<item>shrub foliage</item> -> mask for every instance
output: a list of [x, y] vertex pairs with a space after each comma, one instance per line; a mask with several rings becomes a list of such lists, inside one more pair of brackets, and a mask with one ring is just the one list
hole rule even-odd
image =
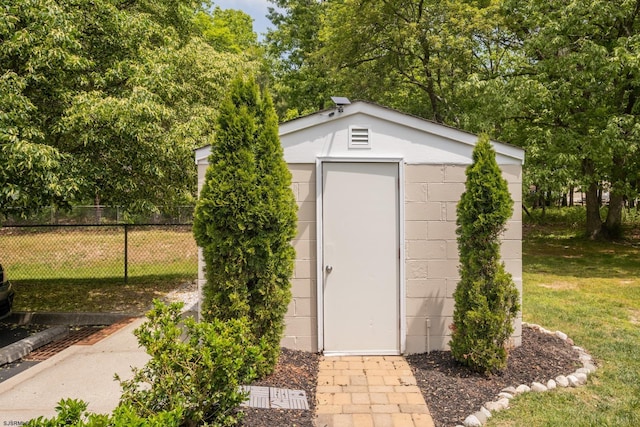
[[153, 308], [147, 315], [148, 320], [134, 331], [140, 345], [145, 347], [151, 359], [141, 368], [133, 368], [133, 378], [123, 381], [117, 376], [123, 391], [119, 404], [111, 414], [94, 414], [87, 411], [87, 403], [80, 400], [62, 399], [56, 408], [56, 417], [49, 419], [40, 417], [25, 424], [32, 427], [54, 427], [71, 425], [81, 427], [190, 427], [205, 425], [222, 427], [237, 425], [240, 414], [235, 408], [247, 398], [240, 386], [251, 382], [255, 377], [255, 366], [261, 363], [260, 348], [252, 343], [250, 329], [245, 320], [197, 322], [192, 318], [183, 318], [181, 314], [182, 303], [166, 305], [156, 300]]
[[284, 159], [278, 135], [278, 121], [269, 93], [262, 93], [254, 80], [237, 78], [233, 83], [229, 94], [222, 106], [216, 125], [216, 134], [209, 159], [210, 164], [196, 209], [194, 221], [194, 235], [203, 252], [206, 268], [206, 280], [202, 313], [204, 321], [248, 318], [255, 341], [261, 344], [266, 365], [259, 367], [259, 375], [271, 372], [278, 358], [286, 311], [291, 298], [290, 283], [295, 255], [291, 242], [297, 231], [296, 203], [291, 187], [291, 176]]
[[460, 261], [460, 280], [454, 293], [455, 305], [450, 346], [454, 358], [474, 370], [486, 373], [494, 372], [505, 368], [507, 360], [507, 343], [513, 331], [513, 321], [519, 310], [519, 294], [510, 274], [505, 271], [504, 265], [500, 260], [500, 235], [512, 213], [513, 207], [506, 181], [502, 176], [495, 158], [495, 153], [487, 136], [482, 136], [473, 151], [473, 162], [466, 170], [466, 187], [457, 208], [457, 236]]
[[40, 417], [30, 420], [23, 425], [26, 427], [59, 427], [63, 426], [86, 427], [181, 427], [182, 413], [180, 409], [168, 412], [163, 412], [147, 417], [140, 417], [132, 407], [126, 404], [120, 405], [110, 415], [106, 414], [97, 414], [87, 411], [88, 404], [82, 400], [68, 399], [61, 399], [55, 409], [56, 411], [56, 416], [51, 418]]
[[246, 397], [239, 386], [250, 383], [255, 377], [255, 366], [261, 361], [260, 348], [251, 343], [250, 330], [245, 320], [197, 322], [192, 318], [181, 318], [181, 302], [168, 306], [155, 300], [155, 307], [147, 314], [148, 320], [134, 331], [138, 341], [151, 357], [144, 367], [134, 369], [133, 379], [119, 382], [122, 387], [121, 406], [131, 407], [142, 419], [153, 419], [162, 414], [174, 414], [178, 412], [181, 417], [180, 425], [185, 426], [207, 425], [230, 426], [237, 424], [236, 408]]

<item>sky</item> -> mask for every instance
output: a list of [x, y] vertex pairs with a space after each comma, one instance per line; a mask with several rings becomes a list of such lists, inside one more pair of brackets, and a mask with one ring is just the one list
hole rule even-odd
[[268, 12], [268, 7], [273, 7], [274, 5], [267, 0], [213, 0], [214, 5], [219, 6], [223, 9], [236, 9], [241, 10], [248, 14], [253, 18], [254, 30], [259, 36], [261, 40], [263, 37], [264, 33], [266, 33], [267, 27], [271, 27], [271, 23], [266, 16]]

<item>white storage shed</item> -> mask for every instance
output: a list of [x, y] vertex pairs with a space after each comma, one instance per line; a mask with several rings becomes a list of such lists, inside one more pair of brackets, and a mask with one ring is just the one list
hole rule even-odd
[[[292, 288], [293, 297], [287, 314], [284, 347], [328, 354], [384, 355], [417, 353], [434, 350], [447, 350], [454, 306], [453, 292], [459, 279], [456, 233], [456, 206], [465, 185], [465, 170], [472, 160], [472, 151], [477, 140], [475, 135], [367, 102], [360, 101], [283, 123], [278, 127], [286, 161], [292, 174], [292, 186], [298, 205], [298, 234], [293, 243], [297, 253]], [[498, 161], [515, 203], [513, 215], [502, 238], [502, 257], [518, 288], [522, 290], [522, 229], [521, 222], [523, 149], [493, 141]], [[203, 184], [210, 147], [204, 147], [196, 151], [199, 187]], [[521, 318], [517, 318], [512, 344], [519, 345], [521, 341]], [[199, 285], [205, 283], [200, 261]]]

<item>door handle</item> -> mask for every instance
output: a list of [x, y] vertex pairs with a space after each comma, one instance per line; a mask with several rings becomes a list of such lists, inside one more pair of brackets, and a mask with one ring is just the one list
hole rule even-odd
[[331, 273], [333, 269], [334, 268], [330, 265], [328, 265], [325, 267], [325, 271], [328, 273]]

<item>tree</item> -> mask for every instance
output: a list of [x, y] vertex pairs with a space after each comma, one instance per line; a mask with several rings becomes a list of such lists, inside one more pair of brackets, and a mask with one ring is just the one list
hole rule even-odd
[[[54, 1], [41, 0], [28, 5], [24, 2], [2, 2], [3, 18], [0, 30], [0, 125], [0, 217], [11, 212], [28, 212], [53, 203], [60, 204], [72, 199], [78, 191], [79, 183], [70, 172], [73, 165], [69, 156], [46, 144], [46, 135], [42, 128], [46, 119], [37, 98], [49, 98], [46, 108], [50, 111], [58, 109], [60, 90], [55, 90], [56, 83], [69, 81], [71, 75], [86, 66], [86, 62], [74, 53], [81, 48], [73, 28], [73, 17]], [[57, 31], [61, 28], [67, 28], [64, 32]]]
[[[623, 0], [610, 1], [592, 0], [581, 2], [562, 2], [512, 1], [505, 1], [504, 13], [508, 17], [509, 27], [521, 42], [522, 60], [514, 65], [507, 76], [513, 93], [527, 94], [509, 119], [515, 126], [514, 139], [519, 140], [529, 151], [537, 155], [528, 157], [529, 169], [534, 168], [541, 177], [554, 171], [569, 170], [587, 192], [587, 213], [586, 234], [592, 238], [603, 236], [616, 236], [620, 234], [624, 198], [636, 194], [632, 184], [638, 175], [636, 159], [640, 141], [640, 124], [638, 120], [640, 85], [640, 2]], [[598, 192], [603, 182], [611, 186], [608, 214], [603, 223], [600, 214]]]
[[320, 35], [328, 2], [312, 0], [269, 0], [278, 7], [270, 9], [269, 18], [276, 27], [274, 30], [269, 30], [266, 36], [267, 53], [272, 72], [274, 95], [277, 101], [275, 106], [281, 118], [289, 119], [307, 113], [315, 112], [324, 108], [332, 95], [338, 95], [335, 91], [341, 89], [335, 85], [330, 71], [316, 54], [321, 46]]
[[278, 135], [278, 123], [271, 99], [267, 92], [261, 93], [254, 80], [237, 78], [233, 83], [216, 122], [216, 133], [205, 181], [196, 209], [194, 224], [194, 234], [198, 245], [202, 247], [206, 266], [206, 281], [202, 313], [204, 320], [223, 320], [249, 318], [255, 340], [261, 343], [267, 364], [259, 369], [262, 374], [270, 372], [277, 361], [284, 324], [284, 319], [291, 296], [290, 283], [295, 255], [291, 242], [296, 233], [296, 203], [290, 187], [291, 176], [285, 163]]
[[[354, 99], [366, 99], [426, 118], [468, 129], [490, 130], [496, 121], [487, 120], [473, 95], [479, 83], [495, 78], [508, 61], [512, 41], [500, 27], [504, 24], [497, 1], [464, 2], [457, 0], [440, 1], [390, 0], [379, 2], [368, 0], [323, 1], [297, 0], [272, 0], [279, 8], [272, 11], [270, 18], [277, 28], [268, 34], [267, 41], [269, 50], [275, 58], [275, 67], [278, 107], [282, 104], [300, 113], [325, 107], [330, 95], [342, 94]], [[282, 115], [286, 108], [278, 108]]]
[[209, 142], [212, 136], [209, 124], [215, 117], [221, 96], [231, 77], [240, 69], [252, 69], [254, 62], [241, 55], [219, 52], [202, 40], [194, 22], [195, 13], [201, 9], [199, 2], [191, 0], [168, 1], [63, 0], [0, 0], [5, 15], [0, 26], [0, 151], [0, 215], [25, 214], [52, 204], [64, 206], [79, 201], [93, 201], [122, 207], [128, 212], [150, 211], [192, 200], [195, 189], [195, 169], [192, 159], [192, 150]]
[[222, 52], [241, 53], [252, 49], [256, 50], [258, 43], [256, 34], [253, 30], [252, 17], [239, 10], [215, 8], [212, 15], [202, 10], [195, 15], [195, 23], [197, 27], [201, 32], [205, 40], [210, 44], [218, 51]]
[[507, 360], [507, 342], [513, 332], [513, 321], [519, 310], [519, 295], [511, 277], [500, 260], [500, 237], [513, 210], [513, 202], [510, 197], [506, 181], [501, 175], [489, 138], [485, 135], [480, 138], [473, 152], [473, 163], [467, 168], [465, 189], [457, 208], [457, 230], [460, 261], [460, 280], [454, 293], [455, 305], [450, 346], [454, 358], [474, 370], [487, 373], [505, 369]]
[[481, 71], [486, 65], [479, 57], [487, 46], [481, 43], [495, 28], [494, 16], [497, 10], [493, 1], [465, 2], [456, 0], [438, 1], [387, 0], [380, 2], [365, 0], [346, 0], [329, 3], [326, 22], [321, 32], [322, 48], [320, 52], [334, 69], [343, 71], [340, 75], [350, 82], [349, 86], [365, 97], [438, 122], [460, 126], [464, 109], [460, 92], [470, 74]]
[[131, 72], [115, 94], [109, 89], [78, 93], [66, 113], [67, 136], [69, 140], [66, 149], [76, 152], [75, 158], [82, 162], [81, 173], [89, 179], [85, 194], [95, 194], [102, 203], [126, 207], [133, 212], [154, 210], [156, 206], [163, 207], [189, 202], [195, 189], [195, 170], [193, 164], [193, 149], [208, 144], [213, 137], [210, 123], [215, 120], [221, 96], [237, 69], [245, 67], [240, 56], [217, 52], [200, 38], [194, 38], [182, 46], [170, 46], [166, 49], [144, 52], [134, 64], [128, 64]]

